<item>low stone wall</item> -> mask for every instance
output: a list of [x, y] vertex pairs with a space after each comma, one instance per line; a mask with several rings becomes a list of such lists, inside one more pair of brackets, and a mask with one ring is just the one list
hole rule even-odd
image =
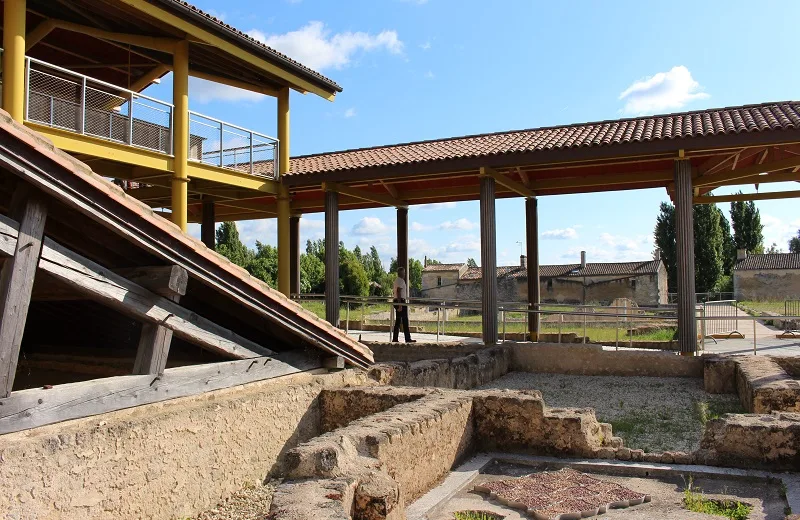
[[704, 365], [704, 390], [709, 393], [714, 394], [735, 394], [737, 391], [736, 379], [737, 367], [736, 361], [732, 358], [727, 356], [709, 355], [705, 355], [702, 357]]
[[56, 519], [127, 518], [155, 519], [182, 518], [212, 506], [222, 497], [250, 482], [260, 481], [279, 468], [286, 452], [293, 447], [319, 434], [320, 416], [318, 396], [326, 388], [374, 384], [364, 373], [353, 369], [325, 375], [299, 374], [149, 405], [0, 436], [0, 517]]
[[736, 382], [737, 391], [743, 406], [747, 411], [755, 413], [769, 413], [776, 411], [800, 412], [800, 382], [789, 375], [775, 359], [767, 356], [742, 356], [735, 359], [737, 365]]
[[800, 414], [796, 413], [774, 412], [768, 415], [744, 414], [730, 414], [721, 419], [712, 420], [707, 423], [700, 449], [695, 456], [697, 463], [713, 465], [746, 468], [762, 468], [772, 470], [785, 470], [796, 471], [800, 466]]
[[537, 343], [518, 343], [511, 347], [513, 369], [519, 371], [581, 375], [647, 376], [664, 377], [703, 377], [703, 361], [701, 357], [686, 357], [666, 352], [648, 352], [628, 350], [606, 351], [599, 345], [572, 345]]
[[413, 344], [382, 342], [364, 342], [372, 350], [375, 361], [379, 363], [388, 362], [412, 362], [436, 359], [448, 359], [466, 356], [487, 348], [483, 343], [447, 343], [443, 344], [429, 343], [417, 343]]
[[448, 359], [441, 359], [408, 363], [386, 363], [374, 366], [370, 371], [370, 376], [379, 383], [397, 386], [449, 388], [453, 389], [471, 389], [496, 379], [511, 371], [512, 361], [511, 348], [507, 346], [501, 346], [484, 349], [463, 357]]

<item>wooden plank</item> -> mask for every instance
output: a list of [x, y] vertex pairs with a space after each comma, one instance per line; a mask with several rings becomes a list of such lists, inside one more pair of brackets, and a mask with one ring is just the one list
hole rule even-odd
[[497, 183], [522, 196], [527, 197], [535, 197], [536, 193], [532, 190], [522, 184], [503, 175], [491, 168], [482, 167], [480, 170], [480, 175], [492, 177]]
[[9, 253], [13, 256], [5, 261], [0, 272], [0, 397], [7, 397], [12, 390], [37, 267], [42, 246], [43, 236], [47, 213], [46, 204], [39, 194], [25, 184], [19, 184], [15, 189], [12, 199], [10, 212], [20, 223], [18, 227], [18, 237]]
[[326, 182], [322, 184], [322, 191], [333, 191], [351, 197], [388, 206], [403, 207], [408, 207], [408, 203], [404, 201], [383, 193], [378, 193], [367, 190], [351, 187], [336, 183]]
[[136, 284], [141, 286], [162, 296], [168, 297], [185, 295], [188, 282], [188, 272], [182, 267], [176, 265], [166, 266], [136, 267], [130, 268], [114, 269], [113, 272]]
[[740, 181], [735, 184], [748, 184], [752, 182], [757, 182], [758, 176], [763, 173], [773, 172], [794, 167], [800, 166], [800, 157], [792, 157], [774, 161], [767, 163], [763, 163], [758, 162], [750, 166], [731, 171], [722, 172], [704, 176], [697, 179], [693, 182], [694, 187], [713, 186], [719, 186], [731, 181]]
[[[142, 286], [178, 304], [181, 295], [185, 295], [188, 282], [188, 274], [185, 269], [176, 265], [171, 266], [139, 267], [114, 271], [129, 280]], [[157, 375], [163, 373], [166, 366], [173, 333], [170, 329], [153, 323], [145, 323], [142, 327], [137, 348], [137, 353], [132, 373]]]
[[322, 367], [329, 369], [345, 369], [345, 359], [341, 356], [327, 356], [322, 361]]
[[[39, 264], [39, 268], [98, 302], [105, 304], [137, 319], [169, 328], [180, 338], [219, 354], [235, 358], [252, 358], [273, 354], [273, 352], [214, 323], [140, 286], [65, 248], [45, 237]], [[18, 224], [7, 217], [0, 215], [0, 253], [11, 255], [16, 245]]]
[[8, 433], [73, 419], [80, 418], [151, 403], [192, 395], [319, 368], [321, 361], [298, 352], [292, 352], [274, 356], [166, 369], [162, 376], [144, 375], [128, 375], [54, 386], [50, 389], [32, 389], [13, 392], [11, 396], [0, 400], [0, 434]]

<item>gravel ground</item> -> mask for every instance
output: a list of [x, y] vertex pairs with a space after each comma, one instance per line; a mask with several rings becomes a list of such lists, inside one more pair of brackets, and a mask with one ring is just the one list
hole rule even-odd
[[273, 495], [279, 481], [269, 481], [261, 485], [252, 485], [235, 492], [214, 507], [197, 515], [193, 520], [265, 520], [269, 512]]
[[698, 449], [706, 420], [727, 413], [744, 413], [736, 395], [707, 395], [701, 379], [679, 378], [584, 376], [512, 372], [486, 385], [481, 388], [536, 389], [542, 392], [545, 403], [548, 407], [588, 407], [594, 409], [598, 420], [612, 424], [614, 435], [622, 437], [627, 447], [653, 452], [664, 451], [679, 451], [690, 452]]

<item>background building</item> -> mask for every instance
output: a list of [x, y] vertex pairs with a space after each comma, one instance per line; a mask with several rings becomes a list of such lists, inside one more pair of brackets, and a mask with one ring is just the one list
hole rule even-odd
[[[582, 253], [582, 262], [577, 264], [549, 265], [540, 265], [541, 301], [552, 303], [589, 303], [608, 304], [617, 298], [628, 298], [640, 305], [655, 305], [666, 304], [668, 296], [666, 269], [661, 259], [632, 262], [606, 263], [587, 263], [585, 253]], [[422, 278], [422, 294], [424, 298], [471, 300], [481, 300], [481, 269], [469, 267], [464, 263], [428, 265], [424, 268]], [[527, 302], [528, 273], [526, 256], [521, 256], [519, 266], [497, 266], [498, 300], [504, 302]]]
[[735, 300], [773, 301], [787, 299], [800, 299], [800, 254], [793, 253], [779, 254], [762, 254], [748, 255], [746, 251], [740, 250], [737, 256], [737, 262], [733, 270]]

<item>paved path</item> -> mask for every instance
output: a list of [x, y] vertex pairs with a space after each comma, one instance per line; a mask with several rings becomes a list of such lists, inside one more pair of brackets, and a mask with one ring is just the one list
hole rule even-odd
[[[788, 339], [778, 339], [776, 336], [782, 333], [781, 329], [765, 325], [762, 320], [755, 320], [755, 351], [757, 355], [794, 356], [800, 356], [800, 334]], [[737, 338], [712, 340], [706, 338], [704, 351], [712, 353], [735, 354], [753, 354], [754, 350], [753, 331], [753, 320], [747, 319], [738, 322], [738, 331], [745, 335], [745, 339]], [[738, 309], [739, 316], [750, 318], [748, 314]]]

